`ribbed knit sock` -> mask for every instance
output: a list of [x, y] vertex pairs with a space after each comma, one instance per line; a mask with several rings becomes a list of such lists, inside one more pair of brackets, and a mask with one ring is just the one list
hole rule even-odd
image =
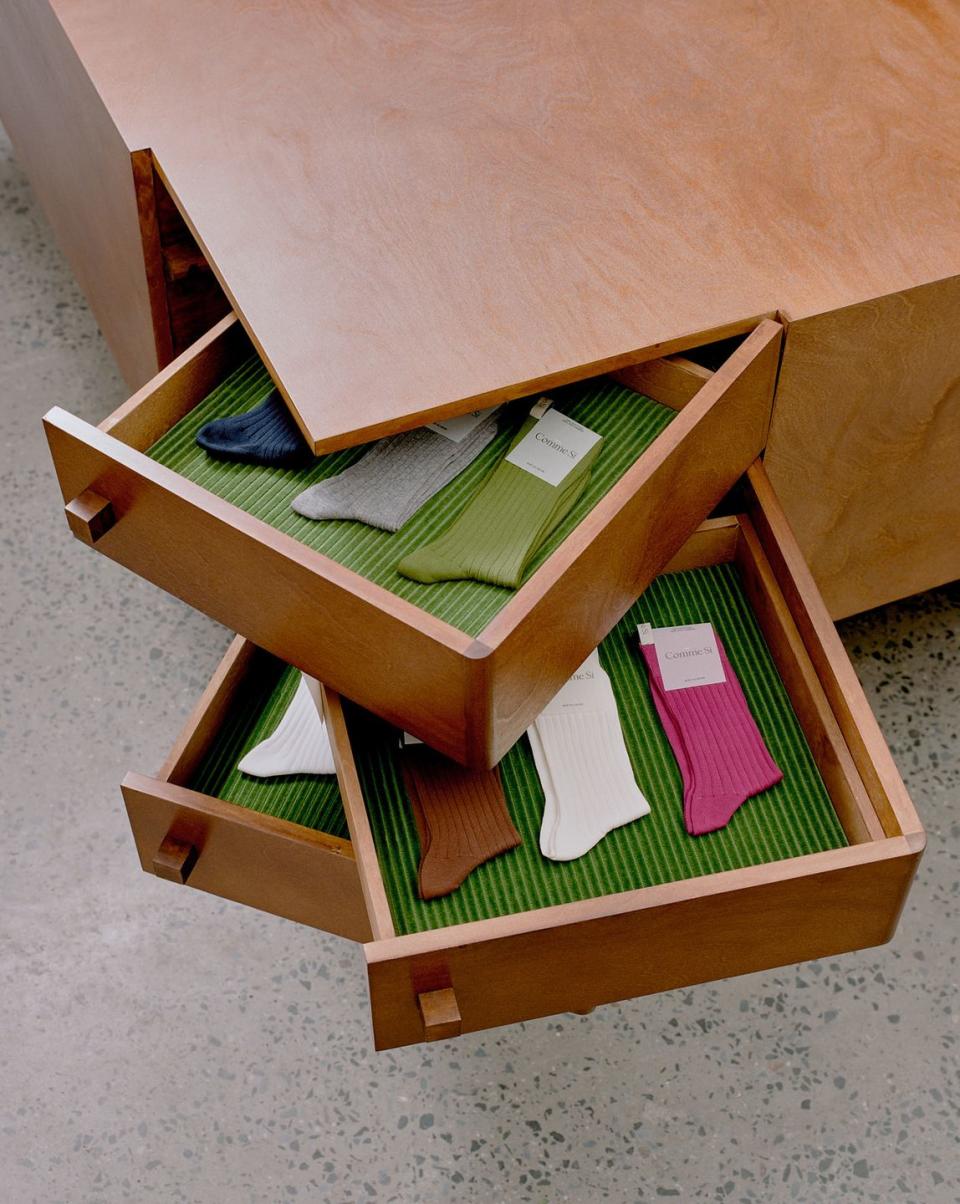
[[637, 785], [622, 734], [618, 710], [610, 682], [595, 652], [534, 722], [527, 733], [545, 797], [545, 803], [540, 835], [540, 851], [551, 860], [566, 861], [583, 856], [612, 830], [649, 814], [650, 806]]
[[197, 433], [196, 442], [210, 454], [220, 458], [277, 467], [297, 467], [305, 465], [311, 461], [313, 454], [277, 390], [273, 389], [263, 401], [250, 411], [209, 422]]
[[246, 754], [238, 764], [238, 770], [248, 775], [262, 778], [296, 774], [335, 774], [335, 766], [328, 735], [322, 715], [319, 682], [301, 673], [297, 688], [275, 731]]
[[394, 533], [435, 494], [464, 470], [497, 434], [497, 410], [492, 410], [459, 442], [425, 427], [380, 440], [361, 459], [337, 476], [317, 483], [298, 495], [291, 504], [296, 512], [308, 518], [319, 520], [339, 519], [359, 521]]
[[701, 835], [725, 827], [743, 801], [777, 784], [783, 776], [766, 747], [718, 634], [717, 646], [726, 681], [665, 691], [654, 643], [640, 644], [655, 706], [679, 766], [683, 780], [685, 828], [690, 835]]
[[[588, 484], [592, 466], [603, 443], [599, 440], [556, 487], [518, 466], [501, 459], [463, 511], [437, 539], [413, 551], [400, 562], [397, 570], [407, 578], [426, 583], [467, 578], [513, 588], [520, 586], [526, 568], [552, 530], [568, 514]], [[535, 425], [537, 419], [529, 416], [512, 442], [510, 452]]]
[[463, 768], [425, 745], [405, 745], [400, 754], [403, 779], [418, 831], [421, 853], [418, 876], [419, 894], [424, 900], [441, 897], [454, 891], [476, 867], [521, 843], [521, 839], [510, 819], [497, 770], [476, 771]]

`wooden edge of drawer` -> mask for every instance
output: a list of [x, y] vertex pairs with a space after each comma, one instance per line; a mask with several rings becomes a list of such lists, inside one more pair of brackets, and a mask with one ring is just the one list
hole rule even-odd
[[125, 776], [121, 788], [142, 868], [159, 876], [360, 942], [369, 940], [372, 934], [351, 842], [321, 833], [158, 779], [132, 773]]
[[[492, 695], [490, 744], [497, 762], [523, 733], [531, 714], [538, 713], [565, 680], [606, 635], [762, 451], [769, 421], [782, 332], [780, 324], [765, 319], [696, 393], [686, 407], [478, 637], [493, 652], [483, 665]], [[562, 628], [576, 636], [546, 645], [542, 634]]]
[[924, 849], [926, 839], [923, 827], [857, 676], [762, 464], [757, 462], [748, 472], [747, 481], [751, 502], [750, 515], [792, 615], [836, 717], [839, 726], [886, 834], [902, 834], [919, 853]]
[[374, 942], [365, 946], [376, 1049], [385, 1049], [423, 1041], [427, 1037], [420, 995], [443, 990], [452, 992], [459, 1019], [458, 1031], [465, 1033], [569, 1011], [586, 1012], [598, 1005], [881, 944], [892, 937], [920, 856], [905, 837], [895, 837], [793, 859], [541, 910]]

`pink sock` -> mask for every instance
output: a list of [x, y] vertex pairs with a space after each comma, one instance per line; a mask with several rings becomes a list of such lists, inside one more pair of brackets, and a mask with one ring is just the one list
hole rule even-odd
[[668, 691], [664, 687], [654, 644], [640, 644], [648, 671], [652, 696], [662, 724], [680, 768], [684, 786], [684, 814], [686, 830], [690, 835], [700, 835], [724, 827], [744, 800], [778, 783], [783, 775], [766, 748], [720, 638], [716, 639], [726, 681]]

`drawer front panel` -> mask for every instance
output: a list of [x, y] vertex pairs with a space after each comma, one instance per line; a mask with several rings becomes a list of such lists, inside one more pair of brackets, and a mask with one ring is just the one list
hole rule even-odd
[[[335, 564], [183, 479], [112, 437], [60, 411], [46, 419], [49, 440], [67, 505], [73, 528], [80, 499], [108, 498], [113, 518], [93, 540], [97, 550], [263, 647], [380, 712], [391, 721], [430, 732], [455, 755], [470, 735], [463, 718], [465, 702], [475, 691], [469, 682], [478, 662], [468, 654], [475, 642], [390, 595], [390, 609], [376, 599], [382, 592]], [[435, 637], [439, 630], [450, 631], [452, 642]]]
[[[585, 1012], [598, 1005], [881, 944], [891, 938], [920, 856], [903, 837], [885, 841], [649, 890], [633, 894], [448, 930], [378, 942], [367, 947], [370, 994], [376, 1048], [385, 1049], [427, 1040], [421, 995], [452, 989], [464, 1033], [569, 1011]], [[556, 912], [571, 914], [578, 908], [584, 918], [557, 925]], [[470, 934], [481, 927], [489, 936], [473, 941]]]
[[317, 928], [358, 941], [369, 940], [371, 932], [362, 895], [357, 866], [350, 843], [223, 802], [162, 781], [130, 773], [121, 787], [143, 870]]

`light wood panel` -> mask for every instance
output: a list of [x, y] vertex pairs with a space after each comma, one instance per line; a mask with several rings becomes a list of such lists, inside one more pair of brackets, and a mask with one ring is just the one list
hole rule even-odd
[[960, 577], [960, 275], [949, 279], [804, 320], [789, 322], [765, 465], [832, 615], [837, 618]]
[[375, 1045], [379, 1050], [422, 1041], [426, 1036], [418, 999], [442, 969], [453, 991], [463, 1034], [566, 1011], [587, 1012], [597, 1005], [880, 944], [891, 938], [919, 858], [904, 839], [898, 838], [605, 898], [373, 943], [366, 946]]
[[350, 442], [515, 391], [684, 348], [697, 334], [782, 308], [799, 319], [960, 271], [960, 228], [946, 199], [960, 192], [960, 8], [948, 0], [909, 5], [897, 1], [683, 0], [673, 3], [472, 0], [432, 6], [406, 5], [212, 0], [190, 5], [139, 0], [54, 0], [58, 10], [130, 147], [150, 146], [236, 306], [318, 448]]
[[923, 828], [893, 758], [808, 567], [763, 465], [757, 464], [750, 468], [747, 482], [751, 521], [756, 528], [766, 555], [806, 648], [885, 833], [889, 836], [904, 834], [913, 847], [921, 851], [925, 842]]
[[48, 0], [0, 0], [0, 119], [10, 135], [18, 158], [29, 176], [34, 191], [129, 385], [135, 388], [157, 371], [158, 357], [139, 228], [137, 204], [129, 151]]
[[160, 780], [133, 773], [125, 775], [121, 788], [143, 870], [317, 928], [358, 941], [369, 940], [371, 935], [351, 843]]

